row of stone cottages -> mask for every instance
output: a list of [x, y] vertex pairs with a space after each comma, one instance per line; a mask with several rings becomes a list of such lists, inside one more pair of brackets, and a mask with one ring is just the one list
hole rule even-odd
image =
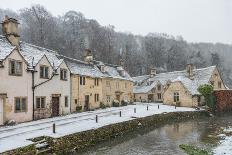
[[177, 71], [157, 74], [155, 69], [151, 69], [150, 75], [148, 75], [133, 77], [135, 84], [133, 92], [134, 92], [134, 97], [135, 101], [154, 102], [163, 102], [164, 104], [190, 107], [194, 107], [202, 105], [204, 103], [204, 99], [197, 90], [200, 85], [208, 84], [213, 86], [214, 90], [222, 90], [229, 89], [225, 85], [222, 79], [219, 71], [216, 66], [209, 66], [211, 67], [197, 69], [193, 64], [187, 64], [186, 69], [182, 71]]
[[95, 61], [90, 51], [86, 51], [84, 61], [81, 61], [59, 55], [57, 52], [33, 45], [20, 41], [20, 37], [18, 33], [18, 21], [15, 19], [6, 17], [2, 23], [3, 36], [0, 36], [0, 125], [1, 125], [10, 120], [14, 120], [17, 122], [23, 122], [66, 114], [80, 110], [88, 110], [98, 108], [101, 102], [110, 106], [113, 101], [132, 101], [133, 93], [133, 80], [128, 73], [124, 70], [122, 66], [118, 65], [105, 64], [99, 61]]

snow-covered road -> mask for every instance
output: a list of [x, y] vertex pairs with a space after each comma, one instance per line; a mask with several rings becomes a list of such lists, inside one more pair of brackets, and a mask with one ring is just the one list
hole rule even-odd
[[[159, 104], [159, 110], [157, 103], [138, 103], [135, 105], [130, 105], [123, 107], [113, 107], [105, 109], [101, 109], [94, 111], [85, 112], [73, 114], [68, 115], [59, 117], [40, 120], [31, 122], [23, 123], [19, 124], [15, 126], [1, 127], [0, 130], [0, 153], [20, 147], [28, 145], [34, 143], [27, 139], [29, 139], [41, 136], [59, 137], [74, 133], [97, 128], [111, 124], [148, 116], [161, 113], [168, 112], [191, 111], [196, 110], [192, 108], [178, 107], [175, 110], [175, 106], [171, 106]], [[55, 135], [52, 131], [52, 126], [54, 122], [56, 125], [56, 132]], [[98, 124], [95, 120], [97, 114], [98, 116]], [[121, 110], [122, 116], [121, 118], [119, 114]], [[136, 107], [136, 113], [133, 112]], [[146, 109], [148, 104], [148, 110]]]

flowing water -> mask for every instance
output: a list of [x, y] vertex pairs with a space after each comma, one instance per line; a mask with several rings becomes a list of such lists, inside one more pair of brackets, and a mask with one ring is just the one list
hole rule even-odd
[[180, 144], [190, 144], [207, 150], [211, 150], [217, 146], [220, 139], [218, 137], [222, 130], [222, 128], [232, 127], [232, 115], [227, 115], [227, 116], [208, 118], [201, 119], [197, 120], [182, 122], [178, 122], [170, 124], [165, 125], [157, 128], [153, 127], [134, 132], [122, 137], [118, 137], [109, 141], [100, 144], [94, 147], [90, 148], [84, 152], [80, 153], [80, 152], [73, 154], [90, 155], [157, 155], [172, 155], [176, 154], [180, 155], [185, 154], [179, 147]]

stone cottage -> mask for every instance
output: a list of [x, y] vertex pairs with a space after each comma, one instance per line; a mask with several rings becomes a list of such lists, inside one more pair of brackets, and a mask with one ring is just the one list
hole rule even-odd
[[63, 56], [69, 67], [71, 72], [71, 80], [72, 108], [72, 112], [79, 111], [84, 111], [99, 108], [101, 103], [105, 105], [112, 106], [113, 101], [121, 103], [121, 101], [130, 102], [132, 101], [133, 94], [132, 89], [133, 91], [133, 80], [128, 73], [124, 70], [122, 66], [118, 65], [106, 64], [100, 61], [93, 60], [93, 55], [90, 50], [86, 50], [84, 56], [84, 61], [82, 61]]
[[[203, 84], [209, 84], [213, 85], [215, 90], [221, 89], [225, 89], [224, 83], [216, 66], [207, 67], [207, 68], [196, 69], [193, 64], [188, 64], [185, 70], [181, 71], [178, 71], [163, 73], [147, 75], [132, 78], [135, 80], [135, 84], [133, 92], [134, 92], [134, 97], [136, 101], [146, 101], [146, 102], [150, 101], [157, 102], [161, 101], [167, 104], [176, 104], [176, 102], [182, 102], [181, 106], [197, 106], [202, 100], [198, 91], [197, 90], [198, 87]], [[153, 73], [155, 71], [150, 71]]]

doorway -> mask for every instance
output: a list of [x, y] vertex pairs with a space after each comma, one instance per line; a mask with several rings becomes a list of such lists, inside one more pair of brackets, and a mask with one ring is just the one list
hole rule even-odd
[[59, 116], [59, 97], [52, 97], [52, 117]]
[[84, 111], [88, 111], [89, 109], [89, 95], [85, 95], [85, 100]]
[[0, 125], [3, 125], [4, 124], [3, 115], [3, 100], [4, 99], [0, 98]]

